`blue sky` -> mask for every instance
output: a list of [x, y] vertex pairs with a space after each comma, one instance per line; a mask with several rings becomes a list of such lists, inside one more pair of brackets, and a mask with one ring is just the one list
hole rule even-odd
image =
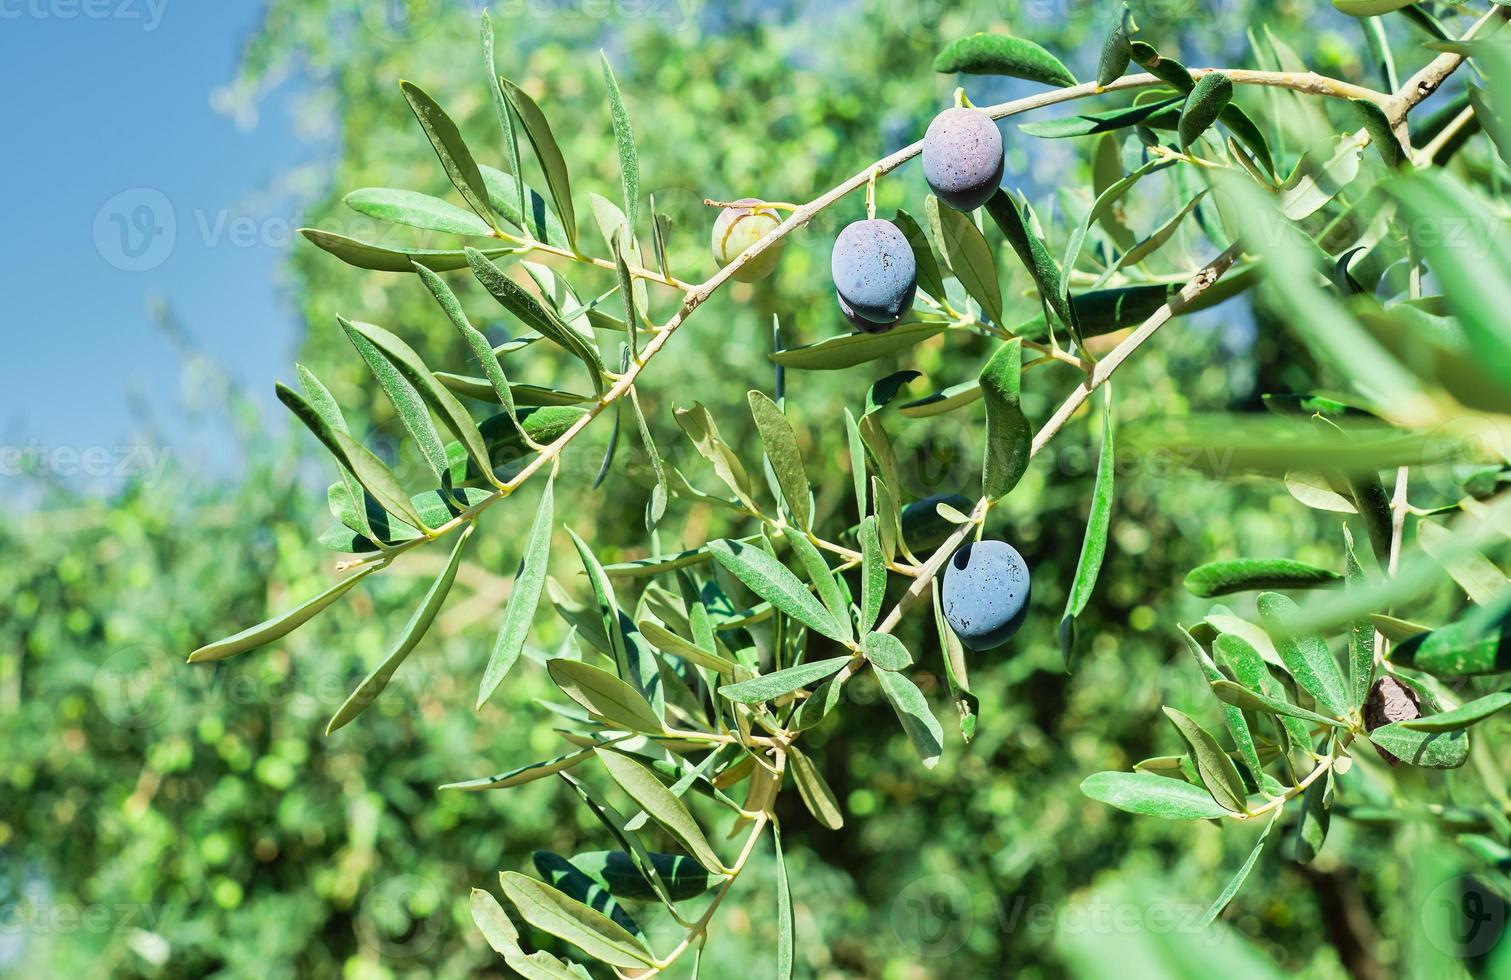
[[[262, 99], [255, 128], [244, 128], [212, 107], [212, 93], [234, 80], [242, 45], [261, 17], [261, 3], [151, 0], [6, 0], [0, 7], [0, 79], [8, 96], [0, 105], [6, 152], [0, 155], [5, 227], [0, 239], [1, 322], [7, 355], [0, 365], [0, 504], [27, 488], [14, 477], [18, 449], [62, 475], [106, 488], [126, 445], [146, 443], [197, 470], [198, 458], [227, 460], [224, 431], [192, 433], [181, 418], [185, 401], [180, 359], [152, 320], [153, 298], [166, 299], [198, 346], [271, 405], [269, 380], [290, 360], [297, 340], [298, 320], [279, 289], [279, 268], [300, 204], [283, 186], [290, 171], [330, 155], [334, 148], [296, 135], [294, 118], [302, 92], [291, 82]], [[141, 406], [164, 428], [164, 438], [144, 437]]]

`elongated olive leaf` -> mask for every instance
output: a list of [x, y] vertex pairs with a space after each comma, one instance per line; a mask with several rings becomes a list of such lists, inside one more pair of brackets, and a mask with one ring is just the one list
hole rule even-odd
[[493, 228], [493, 218], [481, 173], [456, 124], [424, 90], [407, 81], [401, 81], [400, 85], [404, 95], [454, 186], [480, 218]]
[[1084, 779], [1079, 789], [1089, 798], [1108, 804], [1126, 812], [1178, 820], [1211, 819], [1230, 815], [1230, 811], [1217, 803], [1209, 793], [1184, 781], [1140, 773], [1109, 771], [1096, 773]]
[[570, 249], [571, 245], [561, 221], [540, 193], [515, 176], [482, 164], [480, 168], [489, 196], [490, 203], [496, 213], [534, 239], [557, 248]]
[[903, 415], [909, 418], [919, 418], [930, 417], [950, 412], [974, 403], [981, 398], [981, 389], [977, 379], [954, 385], [919, 399], [901, 405], [898, 410]]
[[1483, 606], [1493, 605], [1506, 589], [1507, 578], [1491, 561], [1478, 551], [1461, 547], [1452, 532], [1437, 522], [1424, 519], [1417, 524], [1418, 543], [1433, 561], [1442, 567], [1474, 603]]
[[1243, 864], [1202, 916], [1198, 923], [1201, 928], [1211, 925], [1237, 894], [1256, 864], [1270, 835], [1282, 812], [1282, 808], [1276, 807], [1264, 827]]
[[603, 389], [603, 363], [598, 350], [580, 333], [562, 321], [560, 317], [540, 303], [477, 250], [468, 248], [466, 252], [467, 260], [476, 278], [498, 302], [525, 323], [581, 360], [588, 368], [597, 392], [601, 394]]
[[1186, 589], [1195, 595], [1207, 598], [1240, 592], [1265, 589], [1311, 589], [1332, 586], [1342, 582], [1343, 577], [1336, 572], [1289, 559], [1242, 558], [1206, 563], [1192, 570], [1183, 581]]
[[1124, 3], [1115, 22], [1105, 37], [1098, 62], [1097, 85], [1105, 87], [1125, 73], [1131, 60], [1131, 51], [1130, 42], [1131, 36], [1137, 29], [1134, 23], [1131, 9]]
[[576, 751], [493, 775], [440, 785], [439, 789], [448, 790], [478, 791], [499, 788], [506, 788], [530, 782], [568, 769], [584, 761], [594, 753], [591, 748]]
[[806, 663], [737, 683], [725, 685], [719, 688], [719, 694], [732, 701], [747, 704], [754, 704], [773, 699], [800, 689], [834, 674], [851, 661], [851, 657], [847, 655], [823, 660]]
[[481, 889], [472, 888], [469, 898], [469, 907], [473, 920], [488, 943], [495, 951], [505, 956], [520, 952], [518, 944], [518, 931], [499, 902], [489, 893]]
[[347, 206], [362, 214], [380, 220], [447, 234], [483, 237], [490, 237], [494, 231], [489, 224], [472, 212], [458, 207], [436, 197], [412, 191], [387, 188], [364, 188], [349, 193], [344, 199]]
[[[1350, 623], [1348, 635], [1349, 651], [1348, 657], [1350, 689], [1350, 707], [1356, 709], [1363, 705], [1373, 679], [1374, 665], [1375, 627], [1368, 618], [1362, 617]], [[1352, 535], [1345, 524], [1345, 569], [1346, 589], [1353, 590], [1367, 588], [1368, 582], [1355, 554]]]
[[1182, 109], [1178, 126], [1178, 133], [1182, 147], [1189, 147], [1216, 121], [1231, 101], [1233, 93], [1233, 86], [1230, 78], [1224, 73], [1215, 71], [1202, 75], [1188, 94]]
[[562, 773], [561, 777], [573, 790], [593, 815], [610, 833], [629, 856], [630, 862], [653, 897], [659, 898], [668, 908], [673, 908], [673, 899], [660, 873], [660, 866], [652, 860], [650, 852], [641, 841], [638, 833], [631, 829], [621, 813], [591, 787], [567, 773]]
[[787, 755], [788, 768], [806, 807], [822, 826], [831, 830], [839, 830], [843, 825], [844, 821], [837, 799], [821, 772], [807, 756], [793, 747], [789, 747]]
[[[1191, 198], [1167, 221], [1147, 237], [1134, 243], [1108, 267], [1107, 271], [1098, 279], [1098, 283], [1104, 282], [1123, 268], [1135, 266], [1149, 257], [1169, 242], [1186, 218], [1193, 212], [1206, 196], [1207, 190], [1202, 190]], [[1108, 219], [1108, 214], [1098, 215], [1105, 225]]]
[[[371, 540], [378, 540], [378, 533], [373, 526], [375, 521], [387, 528], [386, 514], [369, 515], [368, 495], [347, 465], [338, 458], [338, 466], [343, 481], [338, 485], [340, 495], [331, 499], [345, 498], [343, 502], [350, 510], [350, 519], [342, 521], [354, 531]], [[310, 370], [296, 362], [295, 368], [309, 405], [331, 430], [349, 433], [349, 428], [337, 401], [326, 386]]]
[[887, 581], [887, 564], [881, 548], [877, 517], [868, 515], [861, 523], [858, 536], [862, 552], [862, 597], [859, 622], [862, 631], [869, 631], [878, 618], [885, 594]]
[[711, 872], [721, 873], [725, 868], [684, 803], [669, 791], [651, 770], [625, 755], [606, 749], [598, 749], [598, 757], [611, 777], [644, 811], [684, 847], [690, 855]]
[[544, 882], [571, 898], [606, 915], [617, 924], [636, 936], [643, 936], [643, 931], [625, 906], [609, 893], [606, 887], [569, 859], [549, 851], [537, 850], [532, 853], [532, 860], [536, 870]]
[[1460, 768], [1467, 761], [1469, 750], [1469, 734], [1462, 729], [1450, 731], [1413, 731], [1397, 721], [1378, 728], [1368, 734], [1369, 741], [1404, 762], [1417, 767], [1435, 769]]
[[587, 710], [611, 723], [632, 731], [660, 732], [664, 725], [649, 702], [634, 688], [614, 675], [584, 662], [558, 658], [547, 662], [548, 673], [562, 691]]
[[850, 605], [848, 597], [820, 552], [803, 531], [788, 526], [783, 531], [783, 536], [804, 568], [805, 574], [814, 587], [816, 593], [840, 629], [842, 643], [852, 643], [855, 637], [850, 618]]
[[948, 323], [938, 320], [907, 321], [884, 333], [867, 333], [859, 332], [830, 337], [812, 344], [776, 351], [770, 357], [774, 362], [785, 367], [806, 370], [839, 370], [855, 366], [911, 347], [948, 329]]
[[1503, 611], [1492, 620], [1482, 613], [1473, 615], [1438, 629], [1412, 636], [1401, 641], [1391, 654], [1392, 662], [1441, 677], [1471, 676], [1511, 671], [1511, 621]]
[[903, 673], [887, 670], [873, 671], [884, 696], [896, 712], [913, 747], [925, 767], [931, 769], [936, 766], [942, 753], [943, 731], [923, 694], [914, 682]]
[[1000, 324], [1003, 319], [1001, 289], [994, 256], [983, 235], [967, 215], [943, 204], [932, 194], [926, 201], [925, 210], [934, 238], [952, 273], [966, 291], [993, 321]]
[[954, 41], [936, 56], [933, 67], [936, 72], [1004, 75], [1061, 87], [1076, 85], [1075, 76], [1053, 55], [1039, 45], [1026, 39], [1000, 34], [977, 33]]
[[[310, 242], [352, 266], [373, 271], [410, 272], [414, 263], [419, 263], [435, 271], [447, 271], [467, 267], [468, 261], [463, 250], [441, 250], [380, 246], [330, 232], [309, 228], [302, 228], [298, 231]], [[496, 246], [481, 250], [484, 255], [490, 258], [511, 254], [518, 250], [511, 246]]]
[[[1255, 780], [1259, 778], [1262, 766], [1249, 725], [1242, 712], [1231, 705], [1223, 705], [1224, 721], [1250, 777]], [[1178, 627], [1183, 639], [1209, 683], [1225, 679], [1217, 665], [1199, 641], [1185, 627]]]
[[1289, 624], [1300, 620], [1300, 609], [1291, 599], [1277, 593], [1263, 592], [1257, 598], [1257, 605], [1266, 630], [1274, 640], [1277, 651], [1287, 670], [1300, 686], [1313, 696], [1334, 717], [1343, 717], [1350, 703], [1347, 684], [1323, 637], [1314, 633], [1291, 634]]
[[1021, 366], [1021, 339], [1015, 338], [1004, 343], [982, 369], [979, 380], [986, 407], [986, 434], [982, 481], [983, 494], [994, 501], [1013, 489], [1026, 471], [1030, 456], [1033, 430], [1019, 403], [1019, 386]]
[[462, 445], [479, 468], [491, 475], [490, 452], [476, 423], [454, 395], [436, 380], [417, 353], [405, 342], [387, 330], [370, 324], [342, 320], [342, 324], [349, 334], [355, 331], [372, 343], [409, 383], [427, 405], [435, 411], [449, 431]]
[[873, 477], [871, 483], [871, 493], [874, 503], [878, 534], [884, 558], [889, 564], [895, 560], [900, 546], [903, 542], [900, 524], [900, 513], [895, 500], [887, 484], [877, 477]]
[[1170, 109], [1184, 101], [1180, 96], [1098, 113], [1085, 113], [1052, 120], [1040, 121], [1020, 124], [1019, 128], [1025, 134], [1041, 138], [1068, 138], [1118, 130], [1142, 123], [1151, 116]]
[[795, 956], [795, 918], [788, 875], [781, 840], [780, 824], [772, 822], [777, 884], [777, 913], [778, 925], [777, 974], [778, 980], [792, 980]]
[[663, 652], [678, 656], [692, 663], [732, 678], [740, 670], [739, 665], [712, 650], [684, 638], [652, 620], [643, 619], [638, 622], [638, 627], [647, 640]]
[[414, 440], [419, 451], [439, 483], [444, 483], [448, 466], [445, 447], [431, 417], [424, 398], [391, 356], [377, 345], [370, 334], [344, 318], [337, 316], [341, 329], [368, 366], [379, 386], [392, 404], [402, 424]]
[[743, 502], [752, 509], [756, 509], [752, 499], [753, 488], [748, 474], [738, 457], [727, 443], [721, 438], [717, 425], [712, 416], [701, 403], [695, 402], [691, 407], [675, 409], [674, 415], [679, 425], [694, 444], [700, 455], [711, 464], [722, 482]]
[[1246, 796], [1241, 779], [1232, 761], [1213, 736], [1193, 719], [1178, 710], [1167, 707], [1162, 709], [1178, 731], [1196, 765], [1203, 784], [1219, 804], [1229, 810], [1240, 813], [1246, 811]]
[[638, 396], [638, 392], [632, 385], [629, 399], [638, 430], [656, 481], [646, 507], [645, 522], [648, 531], [653, 531], [664, 515], [670, 493], [670, 486], [665, 464], [656, 446]]
[[1224, 703], [1245, 710], [1262, 712], [1335, 728], [1347, 728], [1347, 723], [1339, 719], [1331, 718], [1293, 705], [1277, 697], [1259, 693], [1231, 681], [1219, 679], [1210, 681], [1213, 692]]
[[654, 964], [654, 957], [634, 935], [604, 914], [533, 878], [514, 872], [502, 872], [501, 879], [503, 892], [528, 924], [573, 945], [606, 964], [618, 967], [639, 969]]
[[1130, 56], [1149, 72], [1184, 94], [1189, 94], [1195, 86], [1195, 82], [1190, 73], [1181, 63], [1169, 58], [1162, 57], [1154, 47], [1144, 42], [1134, 40], [1130, 42]]
[[532, 98], [509, 79], [499, 76], [500, 86], [522, 125], [545, 175], [548, 189], [570, 246], [575, 250], [576, 246], [575, 214], [570, 195], [570, 185], [567, 166], [544, 114]]
[[[1099, 336], [1141, 323], [1180, 291], [1180, 286], [1172, 283], [1120, 287], [1085, 291], [1075, 296], [1075, 313], [1083, 338]], [[1182, 310], [1183, 315], [1207, 308], [1248, 290], [1259, 281], [1258, 266], [1252, 264], [1245, 267], [1237, 267]], [[1049, 328], [1042, 313], [1011, 328], [1013, 333], [1027, 340], [1041, 340], [1048, 336]]]
[[895, 214], [893, 222], [908, 240], [914, 254], [918, 285], [929, 295], [942, 302], [946, 300], [946, 291], [936, 259], [927, 236], [912, 216], [905, 211], [899, 209]]
[[318, 615], [368, 575], [380, 569], [381, 565], [373, 564], [367, 566], [335, 583], [324, 591], [290, 610], [224, 639], [203, 646], [191, 653], [187, 662], [196, 663], [224, 659], [278, 640]]
[[[579, 405], [594, 401], [594, 396], [582, 393], [551, 388], [524, 383], [513, 383], [508, 386], [511, 400], [517, 411], [519, 407], [560, 406]], [[498, 401], [498, 392], [489, 378], [459, 375], [435, 370], [432, 375], [442, 384], [454, 393], [487, 402]]]
[[593, 591], [604, 633], [609, 640], [618, 673], [650, 703], [657, 717], [664, 715], [665, 694], [655, 657], [641, 642], [632, 622], [621, 612], [611, 582], [589, 547], [576, 533], [568, 528], [568, 533], [579, 555]]
[[[608, 892], [617, 897], [637, 901], [655, 900], [658, 896], [636, 865], [634, 856], [624, 851], [596, 851], [574, 854], [571, 859], [573, 865], [603, 885]], [[705, 893], [725, 880], [723, 875], [709, 872], [694, 860], [684, 855], [655, 852], [647, 852], [647, 856], [673, 900], [685, 900]]]
[[810, 491], [803, 458], [794, 432], [781, 408], [760, 390], [750, 390], [747, 397], [751, 413], [774, 471], [788, 510], [799, 527], [806, 529], [811, 523]]
[[[504, 143], [509, 166], [518, 184], [517, 196], [523, 195], [518, 142], [514, 115], [500, 85], [496, 67], [494, 29], [488, 11], [484, 10], [480, 20], [480, 41], [483, 66], [491, 101]], [[490, 203], [496, 212], [503, 214], [499, 209], [490, 188], [489, 193]], [[487, 185], [486, 168], [479, 167], [484, 173], [484, 181]]]
[[1350, 99], [1349, 101], [1360, 118], [1372, 144], [1387, 166], [1393, 169], [1398, 168], [1406, 158], [1405, 151], [1396, 136], [1385, 112], [1376, 103], [1362, 99]]
[[1050, 255], [1043, 241], [1031, 228], [1019, 203], [999, 188], [984, 206], [1034, 280], [1042, 299], [1065, 324], [1070, 325], [1074, 315], [1065, 299], [1066, 291], [1062, 288], [1061, 271]]
[[[1147, 175], [1172, 166], [1173, 162], [1156, 158], [1146, 163], [1131, 173], [1127, 174], [1099, 193], [1092, 206], [1072, 230], [1067, 246], [1062, 266], [1063, 270], [1073, 270], [1078, 262], [1084, 239], [1092, 224], [1112, 212], [1116, 203]], [[1066, 275], [1060, 279], [1061, 301], [1068, 306], [1069, 300], [1070, 277]]]
[[1064, 622], [1073, 622], [1085, 609], [1096, 583], [1105, 554], [1114, 492], [1114, 434], [1111, 408], [1112, 402], [1111, 383], [1104, 385], [1102, 424], [1103, 432], [1089, 514], [1076, 570], [1067, 599], [1061, 627], [1062, 651], [1068, 671], [1071, 664], [1073, 629], [1065, 627]]
[[[454, 293], [439, 275], [416, 263], [415, 270], [462, 339], [479, 365], [493, 394], [511, 418], [518, 417], [513, 392], [497, 356], [485, 336], [471, 324]], [[454, 390], [440, 374], [434, 377], [449, 389]]]
[[1455, 709], [1428, 715], [1399, 723], [1402, 728], [1423, 732], [1450, 732], [1470, 727], [1511, 705], [1511, 692], [1504, 691], [1488, 695], [1469, 702]]
[[1298, 815], [1295, 827], [1287, 842], [1290, 859], [1303, 863], [1309, 863], [1315, 860], [1325, 841], [1330, 825], [1334, 772], [1330, 768], [1325, 775], [1318, 777], [1306, 788]]
[[639, 166], [633, 131], [614, 73], [606, 55], [600, 50], [600, 57], [604, 83], [609, 100], [611, 117], [618, 152], [621, 174], [621, 185], [628, 225], [632, 235], [638, 216]]
[[1392, 537], [1392, 512], [1389, 498], [1377, 472], [1364, 471], [1345, 475], [1346, 480], [1351, 491], [1355, 506], [1362, 518], [1375, 556], [1382, 564], [1388, 562]]
[[276, 387], [278, 397], [311, 431], [384, 509], [423, 531], [429, 529], [392, 473], [383, 462], [343, 430], [332, 428], [304, 398], [280, 382]]
[[454, 582], [464, 549], [475, 525], [468, 524], [459, 534], [447, 564], [431, 585], [387, 656], [361, 681], [340, 707], [327, 725], [326, 734], [330, 735], [346, 725], [369, 706], [383, 691], [396, 671], [424, 637], [440, 610]]
[[[494, 496], [494, 492], [479, 488], [459, 487], [444, 491], [432, 490], [411, 497], [410, 501], [422, 520], [429, 526], [439, 527], [462, 513], [464, 509], [476, 507]], [[374, 528], [372, 533], [388, 543], [399, 543], [420, 538], [420, 532], [397, 522], [390, 522], [387, 515], [364, 493], [369, 519]], [[348, 530], [350, 514], [343, 512], [341, 516], [344, 526], [338, 530], [349, 532], [344, 536], [337, 535], [338, 528], [333, 528], [322, 535], [323, 543], [353, 545], [339, 549], [347, 552], [374, 549], [371, 541], [359, 532]], [[339, 484], [332, 489], [341, 489]]]
[[548, 564], [553, 517], [554, 479], [549, 479], [546, 484], [525, 548], [524, 554], [510, 594], [508, 606], [480, 685], [476, 705], [479, 709], [492, 695], [517, 660], [524, 647], [543, 587]]
[[913, 664], [913, 657], [900, 640], [890, 634], [871, 632], [866, 635], [863, 646], [863, 651], [866, 658], [873, 666], [883, 670], [894, 671], [902, 670]]
[[730, 540], [710, 542], [709, 548], [715, 559], [753, 592], [796, 621], [837, 642], [844, 642], [844, 631], [819, 601], [814, 598], [795, 575], [765, 551]]

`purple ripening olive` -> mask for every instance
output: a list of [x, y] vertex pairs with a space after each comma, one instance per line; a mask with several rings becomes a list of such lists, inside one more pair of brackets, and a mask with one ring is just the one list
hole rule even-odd
[[887, 331], [911, 308], [917, 287], [916, 264], [912, 248], [904, 234], [891, 222], [878, 219], [856, 221], [844, 228], [836, 239], [831, 256], [831, 272], [841, 311], [857, 328], [867, 332]]
[[963, 545], [949, 560], [944, 571], [941, 594], [945, 619], [966, 648], [977, 651], [989, 650], [1001, 645], [1015, 634], [1026, 618], [1031, 592], [1030, 573], [1024, 560], [1017, 550], [1001, 540], [987, 540]]
[[[711, 244], [714, 255], [721, 267], [727, 265], [745, 250], [781, 224], [781, 217], [772, 208], [728, 207], [721, 211], [713, 227]], [[785, 247], [785, 239], [780, 239], [767, 249], [733, 273], [733, 278], [746, 282], [754, 282], [766, 278], [776, 269]], [[763, 202], [753, 198], [743, 198], [733, 203], [744, 205], [758, 205]]]
[[971, 211], [986, 203], [999, 187], [1004, 169], [1004, 153], [1001, 135], [994, 120], [980, 110], [962, 107], [947, 110], [936, 116], [926, 131], [922, 153], [922, 166], [927, 183], [939, 199], [956, 210]]

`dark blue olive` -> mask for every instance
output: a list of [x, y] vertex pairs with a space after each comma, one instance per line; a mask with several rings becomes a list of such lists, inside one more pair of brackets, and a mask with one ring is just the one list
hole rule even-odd
[[835, 242], [831, 258], [831, 271], [842, 313], [859, 328], [871, 332], [885, 331], [893, 325], [911, 308], [917, 287], [916, 264], [911, 246], [901, 231], [889, 221], [870, 219], [852, 223], [842, 230]]
[[1030, 575], [1026, 563], [1016, 549], [1002, 541], [989, 540], [963, 545], [948, 561], [943, 577], [941, 595], [945, 620], [967, 648], [978, 651], [988, 650], [1001, 645], [1017, 632], [1026, 617], [1030, 598]]
[[1004, 156], [1002, 138], [996, 124], [987, 114], [976, 109], [963, 107], [946, 110], [935, 117], [926, 131], [922, 153], [922, 166], [927, 183], [938, 198], [956, 210], [971, 211], [986, 203], [999, 187], [1004, 169]]

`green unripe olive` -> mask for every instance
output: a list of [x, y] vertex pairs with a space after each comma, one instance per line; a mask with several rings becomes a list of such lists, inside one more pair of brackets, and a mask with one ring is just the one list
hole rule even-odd
[[[714, 224], [711, 243], [714, 256], [722, 268], [747, 249], [781, 224], [780, 214], [774, 209], [769, 207], [735, 207], [723, 208]], [[766, 278], [775, 270], [785, 247], [785, 239], [780, 239], [762, 253], [742, 266], [733, 274], [733, 278], [746, 282], [754, 282]], [[735, 205], [761, 205], [760, 200], [752, 198], [742, 198]]]

